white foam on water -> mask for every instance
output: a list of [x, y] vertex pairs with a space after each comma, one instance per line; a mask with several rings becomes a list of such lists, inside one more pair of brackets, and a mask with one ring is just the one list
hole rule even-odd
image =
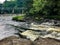
[[4, 16], [6, 17], [3, 16], [1, 17], [0, 18], [0, 40], [1, 40], [7, 37], [12, 36], [18, 36], [14, 34], [18, 32], [19, 31], [15, 30], [15, 28], [5, 24], [17, 25], [19, 25], [19, 22], [15, 22], [11, 20], [12, 16]]

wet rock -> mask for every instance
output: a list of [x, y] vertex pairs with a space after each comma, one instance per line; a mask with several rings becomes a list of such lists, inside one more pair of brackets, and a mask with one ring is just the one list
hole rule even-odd
[[42, 39], [44, 38], [39, 38], [38, 40], [34, 41], [34, 45], [60, 45], [60, 41], [56, 41], [55, 39], [48, 38]]
[[56, 36], [57, 34], [58, 33], [54, 31], [51, 33], [52, 36]]
[[60, 33], [59, 34], [58, 32], [57, 37], [60, 37]]
[[39, 37], [39, 33], [36, 32], [31, 30], [27, 30], [27, 31], [21, 33], [21, 35], [26, 36], [26, 38], [32, 40], [30, 41], [34, 41]]
[[56, 28], [57, 27], [53, 28], [51, 28], [51, 27], [46, 30], [48, 31], [53, 31], [60, 32], [60, 27]]
[[0, 40], [0, 45], [31, 45], [31, 41], [29, 40], [17, 37], [12, 36], [7, 38], [6, 38], [2, 40]]

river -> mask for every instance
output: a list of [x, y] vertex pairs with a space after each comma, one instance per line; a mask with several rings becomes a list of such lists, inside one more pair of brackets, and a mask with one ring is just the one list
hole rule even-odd
[[[2, 15], [0, 16], [0, 40], [1, 40], [7, 37], [9, 37], [9, 36], [18, 36], [14, 34], [17, 33], [18, 31], [13, 27], [11, 25], [19, 26], [24, 23], [21, 22], [12, 21], [12, 17], [17, 15]], [[9, 25], [8, 24], [9, 24]], [[11, 24], [11, 25], [10, 24]]]
[[[18, 26], [20, 26], [24, 27], [22, 26], [26, 27], [30, 27], [27, 25], [26, 24], [26, 22], [17, 22], [12, 20], [12, 16], [13, 17], [17, 15], [13, 15], [7, 14], [9, 15], [0, 15], [0, 40], [1, 40], [8, 37], [13, 36], [19, 36], [14, 33], [18, 33], [18, 30], [14, 27], [10, 25]], [[55, 33], [56, 32], [52, 32], [51, 34], [47, 35], [49, 34], [43, 35], [46, 37], [51, 37], [49, 36], [53, 37], [52, 33], [54, 34], [54, 37], [59, 40], [60, 40], [60, 33], [56, 33], [57, 36], [58, 34], [58, 37], [55, 36]], [[47, 29], [51, 29], [51, 25], [54, 23], [48, 23], [50, 22], [45, 23], [45, 22], [41, 24], [43, 26], [47, 28]], [[31, 25], [31, 28], [35, 29], [41, 29], [39, 28], [41, 27], [37, 28], [34, 26], [36, 28], [33, 28]], [[59, 28], [57, 30], [60, 30], [60, 26]], [[53, 29], [55, 30], [56, 29], [52, 28]], [[45, 34], [45, 33], [46, 32], [42, 33]], [[37, 24], [37, 26], [38, 26], [38, 25]], [[45, 29], [44, 28], [44, 30], [45, 30]], [[24, 26], [24, 25], [25, 25], [25, 26]]]

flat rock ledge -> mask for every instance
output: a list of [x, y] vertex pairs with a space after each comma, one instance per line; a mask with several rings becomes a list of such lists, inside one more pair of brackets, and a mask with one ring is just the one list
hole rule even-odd
[[38, 38], [37, 40], [33, 41], [33, 42], [27, 39], [22, 38], [13, 36], [6, 38], [2, 40], [0, 40], [0, 45], [60, 45], [60, 41], [58, 41], [54, 39], [47, 38], [43, 39], [44, 38]]

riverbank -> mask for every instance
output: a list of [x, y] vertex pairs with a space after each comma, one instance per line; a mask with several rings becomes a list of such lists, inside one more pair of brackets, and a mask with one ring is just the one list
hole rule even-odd
[[11, 19], [15, 21], [25, 22], [26, 20], [25, 19], [25, 15], [19, 15], [21, 16], [16, 16]]
[[35, 41], [33, 42], [29, 40], [17, 37], [13, 36], [6, 38], [2, 40], [0, 40], [0, 45], [60, 45], [60, 41], [58, 41], [53, 39], [45, 38], [47, 39], [39, 38]]
[[41, 16], [40, 19], [34, 19], [30, 17], [29, 19], [29, 17], [25, 17], [25, 15], [19, 15], [21, 16], [16, 16], [12, 18], [13, 21], [26, 22], [30, 23], [34, 22], [38, 24], [40, 24], [44, 22], [47, 22], [54, 23], [55, 26], [60, 26], [60, 19], [59, 21], [60, 17], [59, 16], [55, 17], [57, 16], [53, 17], [53, 16], [42, 18]]

